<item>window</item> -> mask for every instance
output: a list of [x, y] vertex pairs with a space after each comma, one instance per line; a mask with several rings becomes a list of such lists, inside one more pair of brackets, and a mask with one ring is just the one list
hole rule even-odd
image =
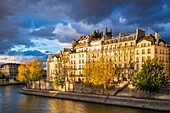
[[117, 55], [117, 51], [115, 51], [115, 55]]
[[157, 49], [155, 49], [155, 53], [157, 53]]
[[122, 50], [120, 50], [120, 54], [122, 54]]
[[127, 56], [124, 56], [124, 61], [127, 61]]
[[144, 42], [144, 47], [146, 47], [146, 44]]
[[79, 54], [79, 57], [81, 57], [81, 54]]
[[84, 54], [82, 54], [82, 57], [84, 57]]
[[148, 54], [152, 53], [151, 52], [151, 49], [148, 49]]
[[139, 58], [137, 56], [136, 58], [136, 62], [139, 62]]
[[145, 60], [145, 57], [142, 57], [142, 62], [146, 61]]
[[139, 64], [137, 64], [136, 67], [137, 70], [139, 70]]
[[135, 45], [133, 44], [135, 43], [131, 42], [131, 46]]
[[125, 69], [127, 66], [127, 64], [124, 64]]
[[82, 59], [82, 63], [84, 63], [84, 59]]
[[160, 54], [162, 54], [161, 48], [160, 50]]
[[138, 49], [136, 52], [138, 56], [140, 52], [139, 51]]
[[123, 60], [122, 59], [122, 57], [119, 57], [119, 61]]
[[125, 48], [124, 53], [127, 54], [127, 49], [126, 50]]
[[145, 50], [143, 48], [142, 50], [142, 54], [145, 54]]
[[125, 47], [127, 47], [127, 45], [129, 44], [125, 43]]
[[151, 59], [151, 57], [149, 56], [146, 58]]
[[120, 44], [119, 47], [122, 47], [122, 44]]
[[162, 62], [164, 62], [164, 57], [162, 57]]
[[79, 60], [79, 63], [81, 63], [81, 60]]
[[133, 53], [133, 49], [130, 49], [130, 53]]
[[115, 57], [115, 61], [117, 61], [117, 57]]
[[130, 56], [130, 60], [133, 60], [133, 56]]

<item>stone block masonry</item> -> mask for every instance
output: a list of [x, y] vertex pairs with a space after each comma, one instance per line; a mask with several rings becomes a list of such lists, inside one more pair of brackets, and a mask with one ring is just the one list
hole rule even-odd
[[170, 101], [168, 100], [149, 99], [147, 99], [132, 98], [126, 97], [119, 97], [115, 96], [103, 95], [85, 94], [80, 93], [64, 92], [54, 91], [40, 90], [36, 90], [23, 88], [20, 92], [20, 93], [32, 95], [43, 96], [56, 98], [65, 99], [81, 101], [90, 102], [105, 104], [115, 105], [124, 106], [140, 108], [156, 110], [165, 111], [170, 111]]

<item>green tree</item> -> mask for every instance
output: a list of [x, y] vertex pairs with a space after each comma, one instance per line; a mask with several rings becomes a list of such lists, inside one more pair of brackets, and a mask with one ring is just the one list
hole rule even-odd
[[59, 77], [55, 77], [54, 80], [54, 82], [53, 83], [56, 88], [58, 88], [60, 84], [60, 82]]
[[164, 68], [164, 64], [157, 59], [159, 58], [155, 58], [153, 59], [147, 59], [142, 66], [142, 68], [139, 73], [138, 73], [133, 76], [132, 83], [137, 89], [152, 93], [159, 92], [160, 88], [165, 85], [166, 85], [167, 81], [167, 76], [166, 78], [164, 71], [163, 73]]
[[1, 72], [0, 73], [0, 79], [2, 79], [7, 78], [4, 76], [6, 75]]
[[17, 80], [19, 80], [19, 81], [27, 83], [27, 87], [28, 85], [28, 83], [32, 81], [39, 81], [39, 89], [40, 87], [40, 81], [44, 72], [44, 68], [43, 70], [42, 65], [43, 63], [40, 59], [36, 58], [31, 61], [27, 61], [22, 64], [18, 67], [18, 71]]

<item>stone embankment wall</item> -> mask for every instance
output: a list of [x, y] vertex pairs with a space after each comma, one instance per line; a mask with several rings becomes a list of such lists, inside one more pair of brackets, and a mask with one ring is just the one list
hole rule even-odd
[[41, 96], [53, 97], [55, 98], [68, 99], [81, 101], [92, 102], [105, 104], [116, 105], [132, 107], [143, 108], [156, 110], [169, 111], [170, 111], [170, 101], [166, 100], [161, 100], [147, 99], [131, 98], [125, 97], [121, 97], [105, 95], [101, 95], [87, 94], [79, 93], [63, 92], [55, 91], [39, 90], [27, 89], [23, 88], [20, 92], [24, 94], [36, 95]]
[[113, 96], [133, 97], [138, 98], [148, 98], [159, 99], [163, 99], [170, 100], [170, 86], [167, 87], [162, 89], [160, 92], [161, 93], [157, 93], [150, 95], [149, 93], [145, 92], [135, 89], [132, 85], [128, 85], [128, 83], [124, 82], [126, 83], [119, 84], [119, 85], [114, 87], [110, 90], [105, 90], [103, 93], [103, 89], [102, 89], [95, 87], [86, 87], [80, 82], [74, 83], [74, 84], [66, 82], [66, 85], [65, 83], [61, 85], [57, 88], [54, 86], [52, 82], [40, 81], [40, 82], [38, 81], [30, 83], [29, 88], [32, 89], [50, 90], [58, 91], [69, 92], [83, 93], [88, 94], [96, 94], [101, 95], [103, 94]]

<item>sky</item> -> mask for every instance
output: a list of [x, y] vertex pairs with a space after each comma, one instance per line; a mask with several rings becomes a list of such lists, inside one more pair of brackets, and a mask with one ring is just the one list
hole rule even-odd
[[170, 43], [170, 0], [1, 0], [0, 5], [0, 64], [9, 62], [14, 63], [23, 63], [24, 61], [31, 60], [36, 57], [39, 58], [45, 62], [47, 60], [48, 54], [53, 54], [57, 53], [61, 50], [66, 47], [71, 47], [71, 41], [81, 35], [87, 35], [95, 30], [99, 30], [104, 31], [106, 27], [113, 30], [113, 35], [117, 36], [119, 32], [123, 32], [127, 34], [135, 33], [136, 29], [137, 28], [145, 30], [146, 33], [150, 33], [154, 35], [154, 32], [159, 32], [161, 38], [163, 38], [169, 45]]

